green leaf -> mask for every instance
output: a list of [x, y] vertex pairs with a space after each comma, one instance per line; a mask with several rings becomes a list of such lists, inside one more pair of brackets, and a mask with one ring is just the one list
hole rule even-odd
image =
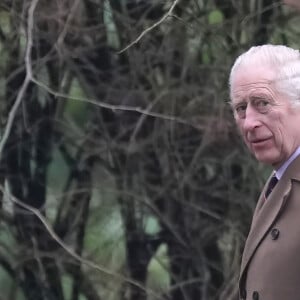
[[151, 216], [148, 216], [145, 220], [145, 232], [148, 234], [156, 234], [160, 231], [160, 227], [158, 222], [157, 219]]
[[214, 10], [210, 12], [208, 16], [208, 20], [209, 24], [213, 25], [214, 24], [219, 24], [223, 22], [224, 18], [223, 13], [219, 10]]

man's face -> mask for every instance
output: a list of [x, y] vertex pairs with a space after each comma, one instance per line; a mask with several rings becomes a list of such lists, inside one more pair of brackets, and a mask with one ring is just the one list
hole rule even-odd
[[300, 145], [300, 109], [292, 108], [288, 97], [278, 92], [275, 88], [273, 80], [275, 73], [270, 69], [255, 67], [250, 67], [246, 69], [239, 69], [233, 79], [231, 87], [232, 103], [236, 123], [247, 146], [259, 161], [272, 165], [278, 169]]

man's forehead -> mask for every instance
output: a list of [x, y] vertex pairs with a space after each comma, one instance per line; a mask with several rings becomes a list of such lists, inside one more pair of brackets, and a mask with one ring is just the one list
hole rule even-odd
[[236, 84], [258, 83], [269, 83], [273, 82], [276, 76], [276, 72], [275, 72], [274, 68], [271, 67], [267, 65], [262, 66], [255, 64], [251, 64], [247, 65], [239, 66], [235, 72], [232, 79], [233, 83], [236, 82]]
[[264, 86], [268, 85], [272, 85], [275, 81], [274, 77], [265, 76], [261, 74], [257, 73], [253, 74], [242, 74], [240, 77], [239, 75], [235, 76], [235, 77], [232, 82], [232, 86], [234, 89], [239, 88], [248, 88]]
[[234, 101], [238, 101], [245, 100], [245, 98], [260, 97], [267, 96], [274, 93], [273, 84], [273, 82], [254, 82], [256, 83], [251, 83], [240, 85], [233, 86], [232, 90], [231, 91], [232, 100]]

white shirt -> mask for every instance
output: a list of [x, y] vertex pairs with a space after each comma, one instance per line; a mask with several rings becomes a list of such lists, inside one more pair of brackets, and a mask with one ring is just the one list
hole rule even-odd
[[300, 156], [300, 145], [296, 150], [290, 157], [279, 169], [275, 171], [275, 176], [276, 176], [279, 181], [287, 168], [293, 161], [299, 154]]

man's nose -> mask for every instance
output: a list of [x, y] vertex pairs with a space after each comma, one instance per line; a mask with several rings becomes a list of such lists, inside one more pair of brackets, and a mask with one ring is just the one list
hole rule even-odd
[[243, 129], [246, 131], [250, 131], [260, 126], [259, 115], [259, 113], [254, 109], [250, 106], [249, 105], [246, 109], [245, 117], [243, 125]]

